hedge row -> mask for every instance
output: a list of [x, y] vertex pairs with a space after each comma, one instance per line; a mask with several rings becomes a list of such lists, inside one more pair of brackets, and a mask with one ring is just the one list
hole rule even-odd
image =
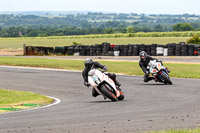
[[200, 55], [200, 45], [186, 44], [183, 42], [177, 43], [179, 44], [174, 43], [170, 43], [166, 45], [154, 44], [148, 45], [142, 44], [138, 44], [118, 45], [112, 44], [105, 42], [101, 44], [87, 45], [75, 45], [60, 47], [42, 47], [26, 46], [25, 49], [25, 55], [69, 55], [74, 56], [72, 55], [81, 56], [138, 56], [141, 51], [146, 51], [148, 55], [155, 56], [196, 56]]

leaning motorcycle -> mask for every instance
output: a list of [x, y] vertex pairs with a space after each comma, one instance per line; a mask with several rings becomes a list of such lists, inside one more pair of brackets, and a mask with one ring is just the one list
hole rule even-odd
[[89, 83], [97, 92], [98, 93], [104, 97], [105, 100], [107, 98], [113, 101], [122, 100], [124, 99], [124, 95], [122, 91], [120, 90], [122, 89], [117, 89], [117, 88], [113, 80], [106, 75], [105, 72], [101, 71], [98, 69], [91, 69], [88, 73], [88, 81]]
[[156, 60], [151, 60], [148, 65], [147, 68], [148, 69], [149, 69], [150, 74], [151, 74], [156, 82], [162, 82], [166, 84], [167, 84], [167, 83], [171, 85], [172, 84], [172, 80], [171, 82], [168, 71], [165, 66], [163, 66], [161, 62], [157, 62]]

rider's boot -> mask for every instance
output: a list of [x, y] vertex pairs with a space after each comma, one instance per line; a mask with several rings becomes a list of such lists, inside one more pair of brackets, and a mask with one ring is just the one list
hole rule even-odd
[[116, 85], [116, 86], [120, 87], [121, 85], [121, 83], [115, 79], [115, 81], [114, 81]]
[[122, 84], [115, 79], [115, 81], [114, 81], [116, 85], [116, 88], [120, 91], [121, 91], [120, 87], [121, 85]]

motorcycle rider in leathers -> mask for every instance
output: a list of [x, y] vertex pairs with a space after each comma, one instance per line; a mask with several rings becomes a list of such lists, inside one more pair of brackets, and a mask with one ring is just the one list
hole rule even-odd
[[[161, 60], [155, 59], [157, 58], [152, 58], [151, 56], [147, 55], [148, 54], [144, 51], [141, 51], [139, 55], [140, 57], [139, 65], [143, 71], [144, 73], [144, 82], [147, 82], [153, 79], [153, 77], [149, 77], [150, 72], [149, 71], [147, 68], [148, 65], [151, 60], [156, 60], [157, 62], [161, 62], [162, 66], [163, 65]], [[170, 71], [166, 68], [169, 74]]]
[[[99, 63], [100, 62], [92, 62], [94, 61], [90, 58], [87, 58], [84, 62], [85, 67], [83, 71], [82, 70], [82, 74], [84, 81], [84, 85], [88, 87], [91, 85], [88, 83], [88, 73], [91, 69], [95, 68], [99, 68], [105, 70], [103, 71], [107, 71], [108, 69], [108, 67]], [[116, 76], [113, 72], [113, 74], [109, 73], [104, 73], [110, 78], [114, 81], [117, 87], [117, 89], [121, 89], [119, 87], [122, 85], [116, 80]], [[95, 97], [99, 95], [93, 87], [92, 92], [93, 97]]]

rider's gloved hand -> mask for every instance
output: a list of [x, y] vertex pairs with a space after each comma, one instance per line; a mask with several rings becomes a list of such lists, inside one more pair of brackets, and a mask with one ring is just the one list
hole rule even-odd
[[104, 71], [107, 71], [108, 69], [107, 65], [106, 67], [105, 65], [103, 68]]
[[91, 85], [86, 81], [84, 81], [84, 85], [88, 87]]

